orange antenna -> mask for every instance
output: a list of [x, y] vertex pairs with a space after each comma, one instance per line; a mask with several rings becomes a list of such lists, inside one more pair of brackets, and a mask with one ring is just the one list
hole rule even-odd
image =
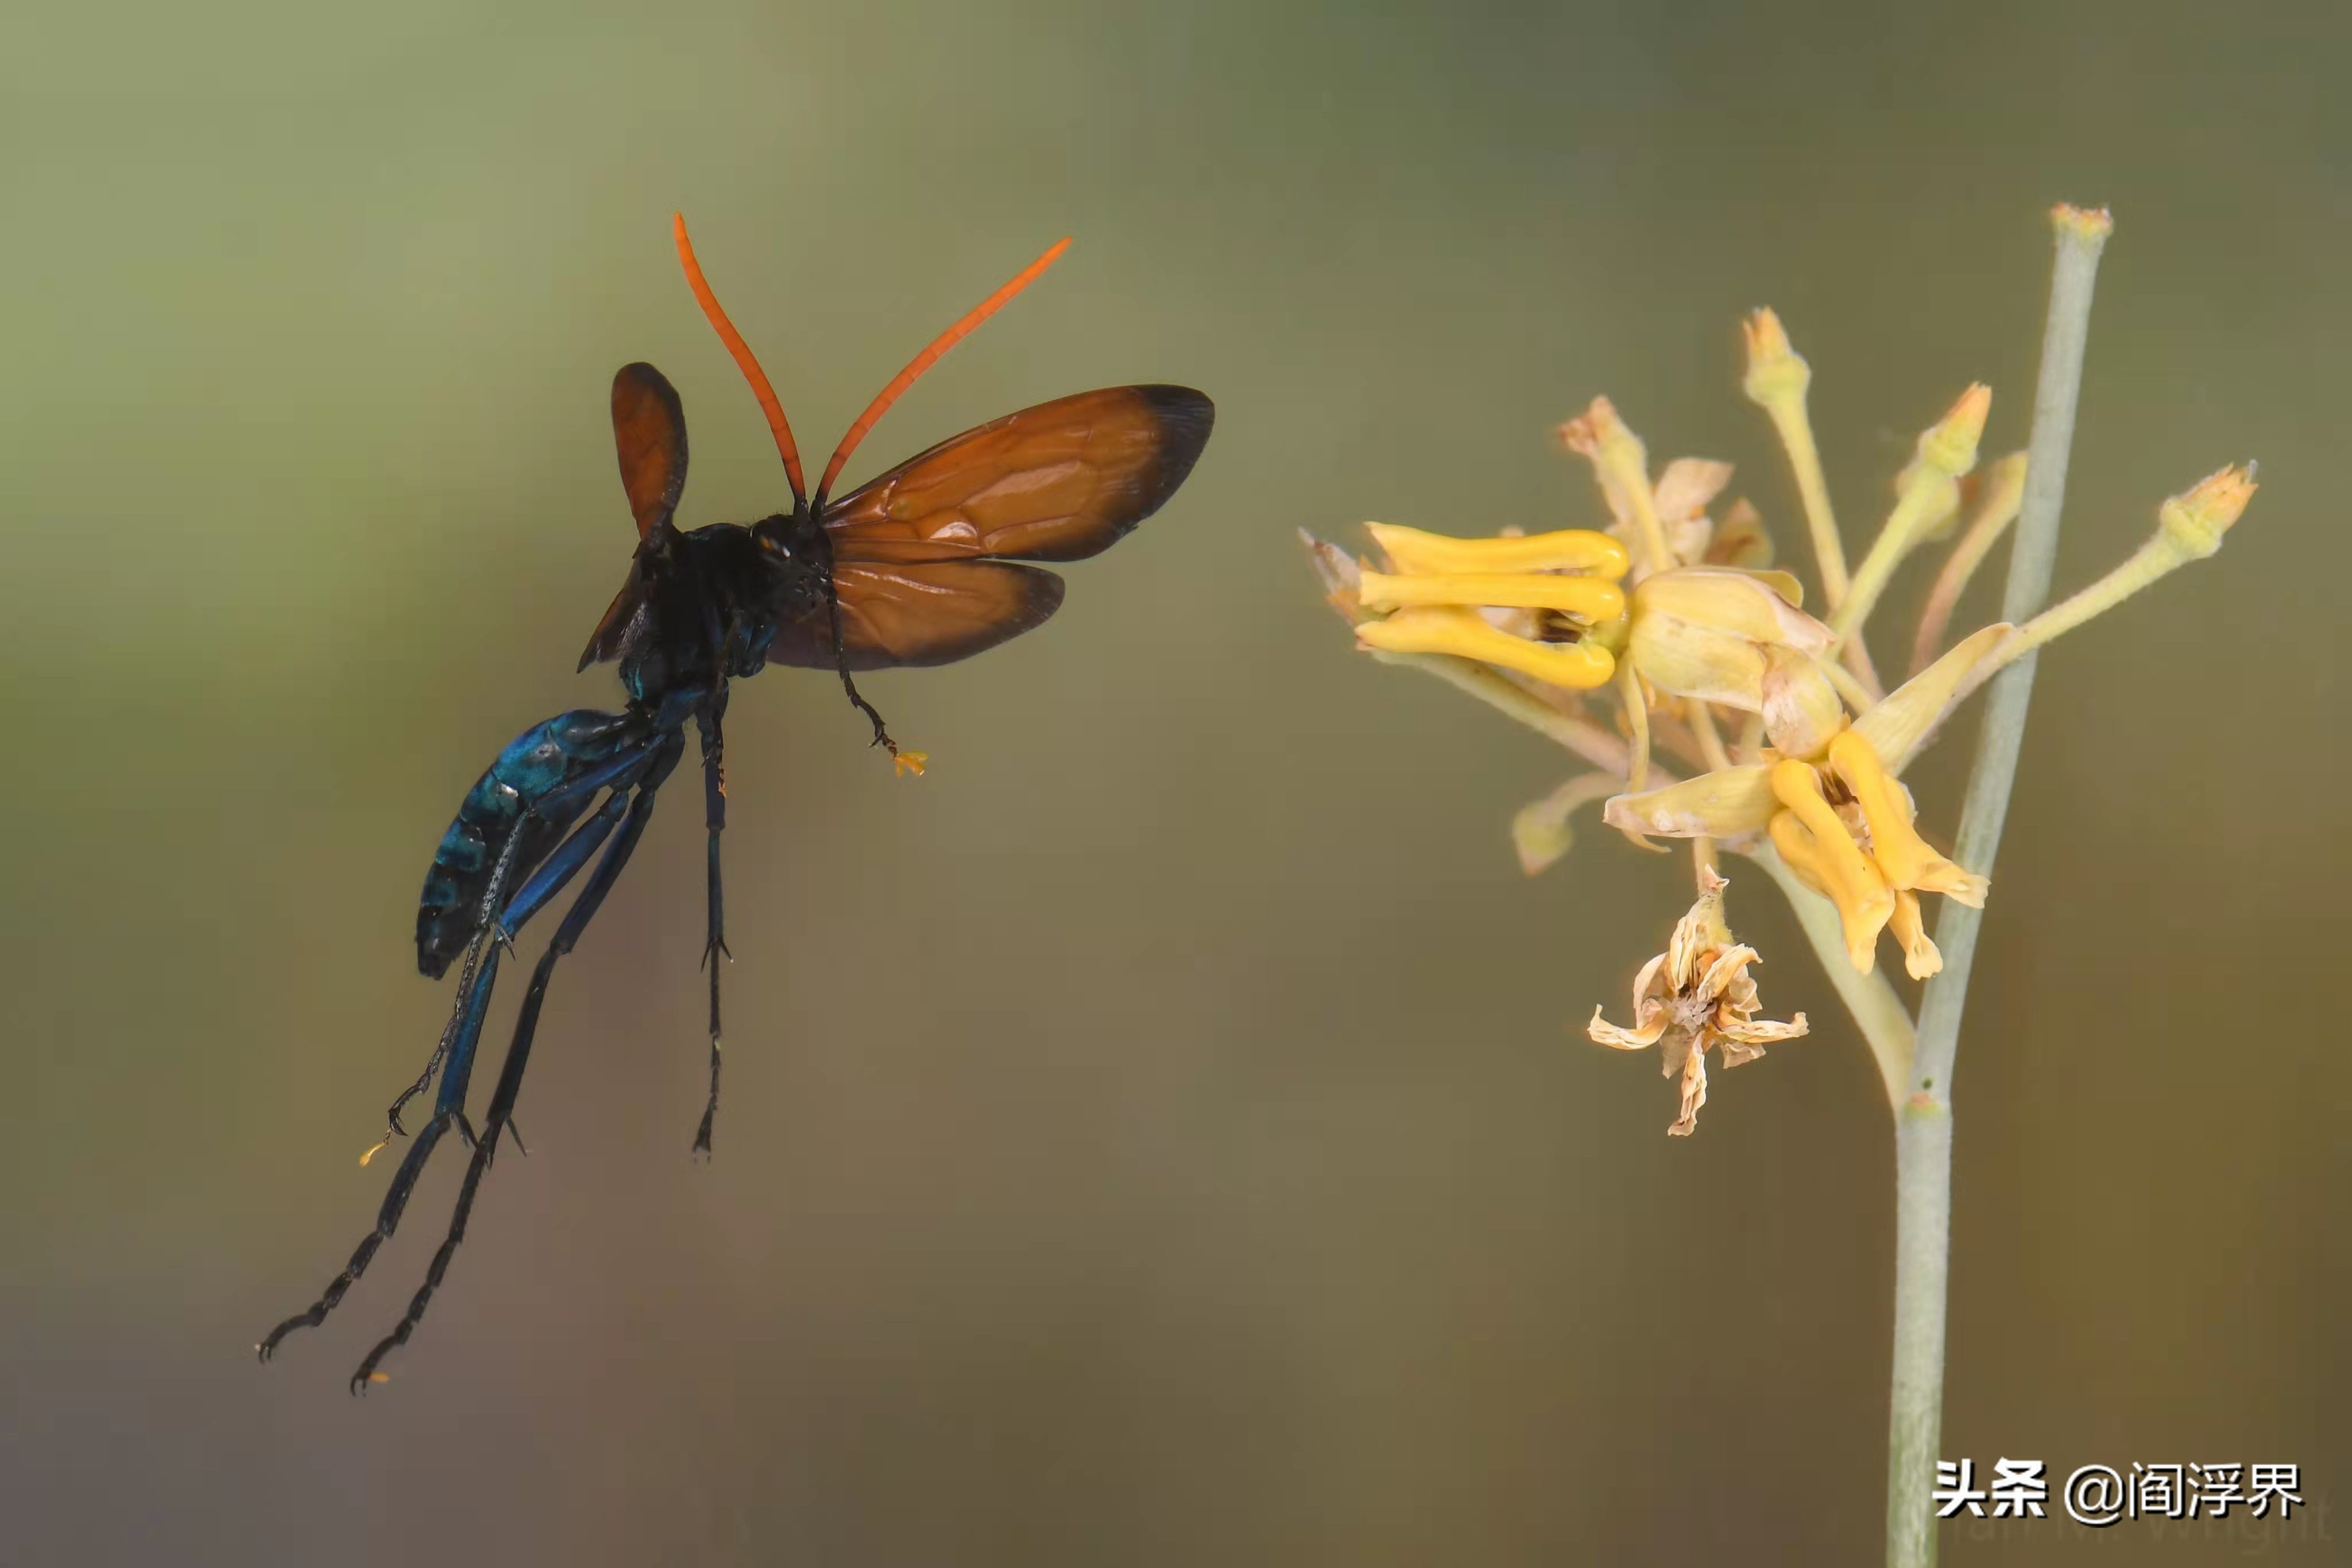
[[821, 514], [834, 480], [869, 430], [907, 389], [953, 346], [1025, 288], [1056, 261], [1072, 242], [1066, 236], [940, 336], [899, 372], [873, 401], [844, 435], [820, 481], [814, 505]]
[[807, 499], [797, 447], [779, 400], [753, 354], [718, 302], [695, 256], [682, 215], [674, 214], [674, 239], [689, 285], [702, 310], [751, 387], [771, 428], [796, 502], [804, 505]]

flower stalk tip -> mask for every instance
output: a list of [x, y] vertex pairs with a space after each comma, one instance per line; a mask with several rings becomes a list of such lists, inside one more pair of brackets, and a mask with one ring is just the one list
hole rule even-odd
[[1639, 437], [1624, 423], [1610, 399], [1597, 395], [1584, 414], [1560, 424], [1558, 434], [1565, 447], [1590, 459], [1613, 515], [1633, 518], [1645, 554], [1644, 571], [1664, 570], [1676, 564], [1676, 557], [1668, 543], [1648, 476], [1646, 450]]
[[1807, 397], [1811, 378], [1810, 366], [1793, 348], [1776, 312], [1766, 307], [1754, 311], [1742, 326], [1749, 360], [1742, 392], [1766, 412], [1780, 441], [1800, 493], [1827, 608], [1834, 612], [1851, 589], [1848, 569], [1809, 414]]
[[1919, 436], [1915, 461], [1902, 472], [1896, 503], [1853, 576], [1850, 594], [1835, 608], [1829, 623], [1842, 639], [1858, 635], [1896, 569], [1927, 535], [1950, 519], [1959, 507], [1958, 479], [1974, 467], [1990, 402], [1990, 388], [1973, 382], [1943, 417]]
[[2248, 507], [2257, 488], [2254, 464], [2221, 469], [2159, 507], [2158, 530], [2137, 551], [2105, 577], [2019, 626], [1976, 677], [1979, 682], [1999, 668], [2099, 615], [2186, 564], [2212, 557]]
[[1776, 312], [1768, 307], [1757, 309], [1741, 323], [1748, 362], [1742, 384], [1744, 394], [1767, 411], [1793, 400], [1802, 402], [1811, 383], [1811, 365], [1795, 351]]
[[2097, 250], [2113, 233], [2114, 224], [2111, 211], [2104, 206], [2087, 209], [2063, 203], [2053, 205], [2049, 214], [2054, 226], [2067, 237]]
[[1512, 821], [1512, 839], [1523, 873], [1533, 877], [1565, 857], [1574, 841], [1570, 821], [1574, 811], [1587, 804], [1603, 800], [1616, 791], [1619, 780], [1613, 774], [1588, 772], [1570, 779], [1549, 795], [1521, 809]]
[[1917, 450], [1918, 460], [1954, 481], [1974, 468], [1991, 400], [1991, 388], [1981, 382], [1970, 384], [1943, 418], [1921, 435]]
[[1320, 539], [1304, 528], [1297, 532], [1324, 592], [1326, 601], [1351, 625], [1365, 619], [1359, 597], [1360, 569], [1355, 558], [1339, 547]]
[[2211, 474], [2180, 496], [2168, 498], [2158, 510], [2161, 532], [2179, 551], [2184, 560], [2207, 559], [2218, 551], [2227, 532], [2240, 519], [2258, 487], [2254, 478], [2255, 465], [2251, 463], [2242, 467], [2229, 466]]

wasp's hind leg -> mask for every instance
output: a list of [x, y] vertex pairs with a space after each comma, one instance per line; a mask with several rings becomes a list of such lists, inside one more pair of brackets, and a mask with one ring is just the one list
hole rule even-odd
[[509, 1129], [551, 972], [558, 959], [573, 948], [625, 868], [643, 833], [659, 788], [677, 763], [683, 749], [683, 734], [670, 729], [660, 733], [645, 774], [635, 784], [615, 833], [535, 968], [445, 1238], [408, 1309], [394, 1330], [373, 1348], [352, 1376], [352, 1391], [358, 1395], [381, 1375], [376, 1370], [384, 1357], [413, 1336], [463, 1239], [482, 1178], [493, 1160], [500, 1134]]
[[704, 965], [709, 973], [709, 1082], [708, 1100], [691, 1148], [695, 1154], [711, 1154], [713, 1127], [719, 1092], [721, 1067], [720, 959], [733, 960], [725, 942], [720, 849], [726, 810], [721, 724], [727, 697], [723, 686], [697, 721], [700, 733], [708, 840], [708, 930]]
[[[460, 1085], [456, 1110], [439, 1110], [420, 1132], [397, 1169], [380, 1208], [375, 1228], [359, 1243], [345, 1268], [331, 1281], [312, 1306], [278, 1323], [256, 1347], [258, 1359], [268, 1362], [281, 1342], [295, 1330], [319, 1326], [366, 1270], [379, 1248], [393, 1236], [417, 1182], [444, 1133], [455, 1124], [470, 1142], [470, 1130], [463, 1125], [461, 1066], [453, 1054], [449, 1071], [444, 1077], [444, 1101], [448, 1101], [450, 1085]], [[493, 945], [469, 985], [463, 990], [454, 1029], [456, 1047], [463, 1049], [469, 1061], [473, 1037], [478, 1036], [495, 978], [499, 954]]]
[[[630, 787], [658, 760], [658, 750], [638, 739], [617, 756], [584, 767], [572, 779], [544, 791], [508, 838], [483, 890], [453, 1015], [422, 1078], [392, 1107], [395, 1134], [399, 1109], [429, 1082], [436, 1066], [442, 1069], [434, 1117], [420, 1133], [395, 1173], [373, 1228], [312, 1307], [280, 1322], [256, 1348], [260, 1360], [268, 1361], [280, 1343], [296, 1329], [319, 1326], [368, 1267], [379, 1247], [394, 1234], [418, 1180], [442, 1136], [453, 1129], [468, 1145], [476, 1142], [464, 1111], [476, 1051], [502, 954], [515, 933], [574, 877], [612, 832], [633, 797]], [[529, 836], [536, 833], [541, 845], [575, 820], [598, 790], [612, 789], [604, 806], [545, 858], [502, 910], [498, 907]]]

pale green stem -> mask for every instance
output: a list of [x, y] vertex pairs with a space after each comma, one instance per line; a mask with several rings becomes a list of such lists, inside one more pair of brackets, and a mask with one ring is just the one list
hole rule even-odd
[[1942, 567], [1919, 622], [1909, 674], [1916, 675], [1937, 658], [1952, 612], [1979, 564], [2015, 518], [2021, 499], [2025, 454], [2017, 452], [1995, 463], [1987, 476], [1986, 492], [1975, 517]]
[[1858, 714], [1867, 711], [1880, 699], [1864, 686], [1850, 667], [1827, 660], [1817, 660], [1818, 666], [1843, 700]]
[[1916, 482], [1906, 486], [1853, 575], [1850, 594], [1831, 614], [1827, 623], [1841, 639], [1859, 633], [1901, 562], [1910, 554], [1938, 513], [1954, 482], [1949, 476], [1923, 468]]
[[[1817, 446], [1811, 427], [1806, 394], [1811, 371], [1796, 360], [1798, 378], [1760, 397], [1751, 389], [1750, 395], [1769, 414], [1790, 462], [1808, 524], [1826, 611], [1836, 611], [1851, 589], [1848, 570]], [[1842, 659], [1864, 687], [1878, 695], [1880, 683], [1859, 630], [1846, 637], [1840, 651]]]
[[1629, 746], [1628, 790], [1638, 793], [1648, 788], [1651, 756], [1651, 740], [1646, 700], [1639, 678], [1630, 662], [1619, 664], [1617, 677], [1631, 737]]
[[[1939, 1451], [1948, 1288], [1952, 1133], [1951, 1075], [1980, 919], [1978, 909], [1946, 899], [1934, 933], [1945, 967], [1925, 988], [1908, 1091], [1897, 1110], [1895, 1301], [1890, 1411], [1887, 1551], [1889, 1568], [1927, 1568], [1936, 1561], [1937, 1530], [1930, 1496]], [[2021, 510], [2013, 539], [2002, 617], [2015, 625], [2028, 622], [2047, 601], [2098, 259], [2111, 226], [2105, 215], [2062, 207], [2053, 212], [2056, 256]], [[2010, 665], [1991, 683], [1956, 842], [1957, 862], [1981, 875], [1992, 869], [2017, 766], [2037, 660], [2031, 654]]]
[[1728, 770], [1734, 764], [1721, 738], [1711, 710], [1706, 702], [1694, 699], [1686, 704], [1687, 717], [1702, 758], [1710, 770]]
[[1772, 398], [1761, 403], [1771, 420], [1791, 465], [1811, 536], [1826, 608], [1834, 610], [1845, 598], [1851, 580], [1812, 430], [1801, 382], [1788, 395]]
[[1624, 777], [1630, 761], [1626, 741], [1597, 725], [1562, 714], [1483, 664], [1448, 654], [1405, 653], [1376, 649], [1372, 658], [1383, 664], [1424, 670], [1543, 734], [1600, 768]]
[[1744, 763], [1752, 763], [1759, 759], [1760, 748], [1764, 737], [1764, 721], [1761, 713], [1749, 714], [1743, 723], [1738, 744], [1738, 759]]
[[1915, 1024], [1894, 988], [1882, 973], [1863, 974], [1853, 967], [1846, 948], [1836, 906], [1801, 883], [1768, 841], [1741, 852], [1770, 875], [1783, 892], [1822, 968], [1863, 1034], [1882, 1075], [1891, 1109], [1898, 1107], [1908, 1087], [1915, 1051]]

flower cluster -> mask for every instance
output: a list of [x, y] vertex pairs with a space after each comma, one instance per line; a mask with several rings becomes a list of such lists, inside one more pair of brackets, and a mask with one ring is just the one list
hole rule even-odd
[[[1654, 837], [1691, 841], [1699, 899], [1637, 981], [1630, 1030], [1593, 1018], [1591, 1039], [1621, 1050], [1663, 1042], [1667, 1073], [1683, 1075], [1683, 1111], [1669, 1131], [1686, 1134], [1705, 1097], [1705, 1051], [1714, 1046], [1734, 1065], [1805, 1027], [1756, 1021], [1755, 951], [1734, 942], [1724, 921], [1719, 853], [1742, 853], [1833, 906], [1845, 962], [1870, 976], [1881, 936], [1891, 935], [1915, 979], [1941, 969], [1921, 901], [1928, 894], [1981, 906], [1989, 883], [1923, 838], [1903, 773], [1955, 708], [2000, 668], [2218, 546], [2255, 490], [2251, 468], [2225, 468], [2162, 505], [2154, 538], [2117, 570], [2022, 625], [1991, 624], [1938, 651], [1951, 610], [1977, 568], [2019, 512], [2025, 480], [2022, 453], [1977, 469], [1991, 392], [1973, 384], [1920, 437], [1871, 548], [1849, 572], [1805, 406], [1811, 371], [1769, 308], [1746, 321], [1747, 394], [1773, 422], [1795, 478], [1822, 591], [1816, 614], [1798, 577], [1775, 566], [1774, 543], [1755, 507], [1738, 499], [1715, 515], [1733, 471], [1724, 463], [1683, 457], [1652, 475], [1644, 445], [1604, 397], [1559, 430], [1563, 446], [1589, 462], [1607, 518], [1588, 528], [1463, 539], [1388, 524], [1368, 524], [1376, 559], [1305, 537], [1328, 599], [1375, 658], [1425, 668], [1549, 735], [1590, 765], [1513, 822], [1521, 863], [1533, 873], [1566, 854], [1572, 813], [1598, 800], [1603, 821], [1646, 848]], [[1886, 690], [1864, 637], [1872, 610], [1911, 555], [1952, 540], [1912, 643], [1910, 678]]]

